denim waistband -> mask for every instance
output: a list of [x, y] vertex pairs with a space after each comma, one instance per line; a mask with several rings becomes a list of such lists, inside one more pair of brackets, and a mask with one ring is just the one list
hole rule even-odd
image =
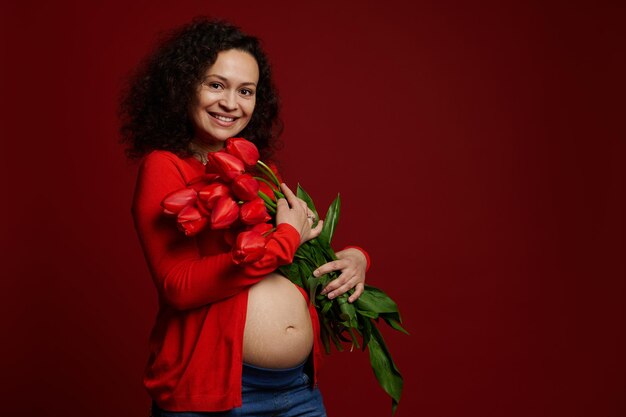
[[277, 369], [269, 368], [265, 368], [243, 363], [242, 376], [242, 381], [243, 385], [258, 387], [277, 388], [288, 386], [304, 373], [305, 362], [295, 367], [289, 368], [281, 368]]

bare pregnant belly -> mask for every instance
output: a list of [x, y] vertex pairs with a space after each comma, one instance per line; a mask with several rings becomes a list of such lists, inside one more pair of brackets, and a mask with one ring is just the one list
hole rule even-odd
[[313, 344], [313, 331], [307, 303], [303, 296], [296, 286], [280, 274], [272, 273], [249, 289], [248, 302], [243, 344], [243, 362], [262, 367], [271, 368], [286, 368], [295, 366], [305, 361], [311, 351]]

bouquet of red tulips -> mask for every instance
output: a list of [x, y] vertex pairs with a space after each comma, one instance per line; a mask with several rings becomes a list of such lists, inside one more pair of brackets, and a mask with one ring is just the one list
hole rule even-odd
[[[267, 238], [275, 228], [276, 198], [284, 198], [279, 187], [280, 183], [275, 172], [266, 164], [259, 159], [259, 153], [255, 145], [243, 138], [229, 138], [223, 151], [209, 153], [206, 174], [191, 181], [186, 188], [169, 193], [161, 203], [166, 214], [176, 217], [177, 227], [188, 236], [193, 236], [206, 227], [213, 229], [227, 229], [232, 247], [232, 259], [235, 264], [241, 265], [259, 260], [264, 256]], [[381, 319], [393, 329], [408, 334], [401, 324], [401, 318], [396, 303], [380, 289], [366, 285], [363, 294], [353, 303], [349, 303], [348, 298], [352, 291], [330, 300], [319, 291], [340, 274], [334, 271], [318, 278], [313, 275], [313, 271], [322, 265], [337, 258], [330, 244], [339, 218], [340, 210], [340, 199], [338, 195], [328, 209], [322, 231], [319, 236], [300, 245], [291, 264], [280, 267], [279, 272], [307, 291], [318, 312], [322, 341], [328, 354], [332, 342], [339, 351], [343, 350], [343, 342], [351, 343], [351, 348], [368, 348], [371, 366], [380, 385], [392, 398], [392, 413], [396, 410], [402, 390], [403, 380], [377, 327]], [[305, 202], [318, 220], [317, 211], [310, 196], [298, 185], [297, 196]]]

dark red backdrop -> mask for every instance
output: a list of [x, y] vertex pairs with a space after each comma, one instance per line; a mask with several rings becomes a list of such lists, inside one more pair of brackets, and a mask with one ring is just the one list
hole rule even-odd
[[[397, 416], [626, 416], [624, 137], [625, 11], [622, 2], [537, 2], [533, 5], [463, 2], [279, 2], [135, 1], [65, 1], [5, 2], [1, 5], [2, 187], [2, 366], [1, 415], [14, 416], [146, 416], [149, 401], [140, 383], [147, 354], [147, 338], [156, 310], [155, 294], [134, 232], [129, 211], [136, 167], [125, 160], [117, 140], [116, 101], [122, 78], [150, 48], [159, 32], [204, 13], [229, 19], [265, 40], [283, 99], [284, 134], [283, 170], [291, 185], [299, 180], [323, 207], [340, 191], [345, 202], [336, 244], [357, 243], [369, 249], [374, 262], [367, 281], [387, 290], [400, 304], [411, 337], [384, 333], [407, 383]], [[390, 405], [376, 384], [364, 353], [345, 353], [332, 355], [323, 371], [321, 384], [330, 416], [386, 416]]]

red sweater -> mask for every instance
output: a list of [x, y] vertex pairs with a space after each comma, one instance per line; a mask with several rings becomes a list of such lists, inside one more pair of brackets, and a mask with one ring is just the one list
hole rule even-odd
[[[144, 158], [140, 167], [132, 208], [135, 225], [159, 298], [159, 309], [149, 341], [150, 353], [143, 380], [147, 391], [161, 408], [173, 411], [219, 411], [241, 406], [242, 345], [247, 306], [248, 288], [281, 265], [291, 263], [300, 241], [299, 233], [290, 224], [280, 224], [268, 243], [266, 255], [260, 260], [245, 267], [234, 265], [222, 231], [206, 229], [193, 238], [186, 237], [176, 227], [174, 219], [163, 216], [160, 204], [165, 195], [172, 191], [185, 187], [188, 181], [204, 173], [205, 166], [193, 157], [182, 159], [168, 151], [153, 151]], [[308, 305], [315, 336], [313, 350], [314, 382], [321, 357], [318, 316], [313, 305]], [[298, 287], [307, 301], [307, 293]]]

